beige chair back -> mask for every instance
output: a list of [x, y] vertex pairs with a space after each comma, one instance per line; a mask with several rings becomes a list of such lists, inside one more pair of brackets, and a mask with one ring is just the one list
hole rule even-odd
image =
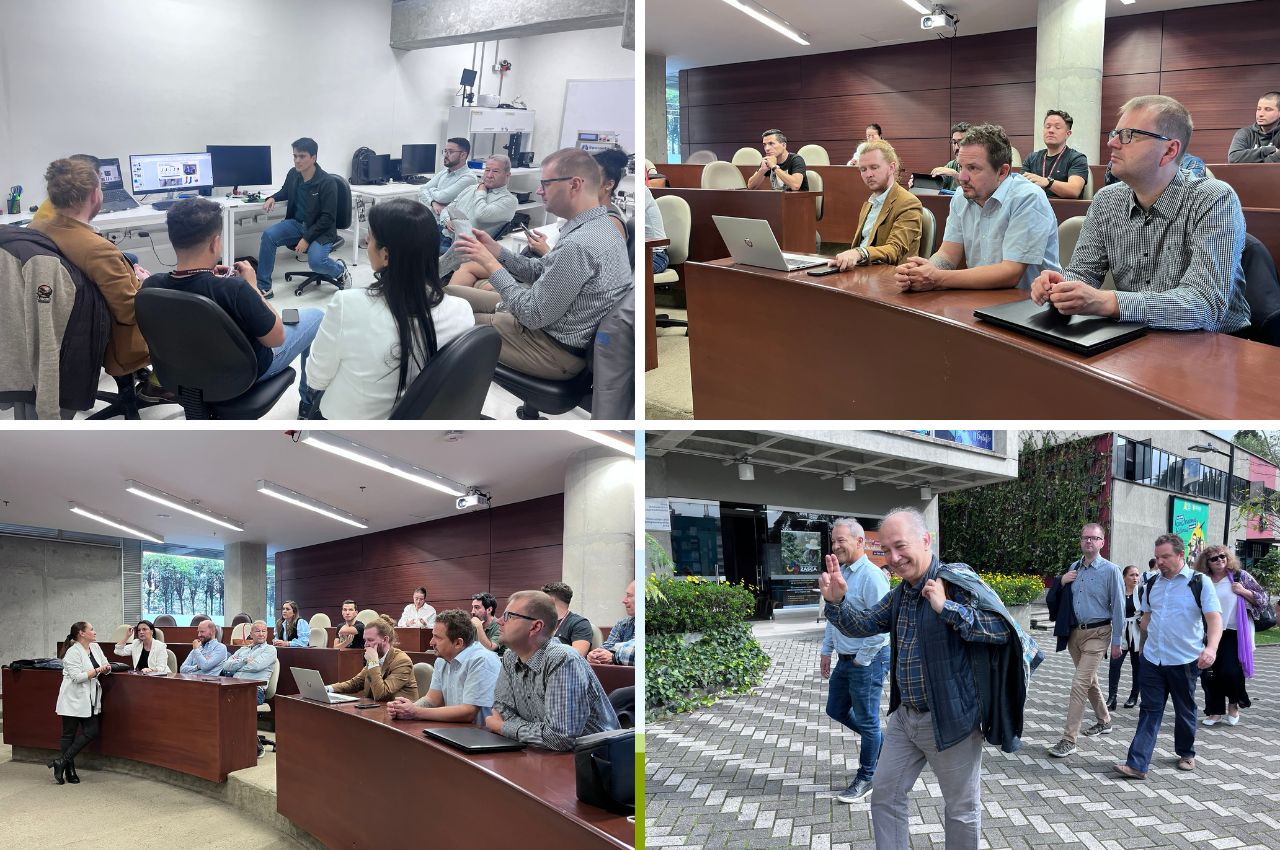
[[686, 199], [676, 196], [664, 196], [655, 199], [662, 218], [664, 231], [670, 243], [665, 249], [671, 264], [678, 264], [687, 261], [691, 228], [691, 211]]
[[329, 616], [325, 613], [317, 612], [309, 620], [309, 625], [313, 628], [330, 628], [332, 624]]
[[417, 684], [419, 697], [425, 697], [430, 689], [431, 682], [433, 677], [433, 667], [430, 663], [422, 662], [418, 662], [413, 665], [413, 670]]
[[804, 161], [806, 165], [829, 165], [831, 164], [827, 150], [822, 146], [814, 144], [807, 144], [800, 148], [797, 153]]
[[281, 662], [277, 659], [273, 665], [270, 676], [266, 685], [265, 695], [267, 699], [273, 698], [276, 693], [281, 667]]
[[704, 167], [701, 177], [701, 188], [708, 189], [745, 189], [747, 184], [738, 166], [722, 161], [716, 161], [708, 164]]
[[1093, 174], [1092, 169], [1089, 169], [1086, 173], [1086, 180], [1084, 190], [1081, 199], [1086, 200], [1092, 200], [1094, 191]]
[[356, 620], [367, 627], [379, 618], [379, 614], [372, 609], [363, 609], [356, 615]]
[[936, 234], [936, 219], [933, 213], [927, 208], [922, 208], [922, 226], [919, 256], [927, 258], [931, 257], [934, 251], [934, 242]]
[[155, 637], [165, 643], [165, 639], [164, 635], [163, 630], [158, 627], [155, 630]]
[[[815, 171], [805, 171], [808, 191], [819, 192], [823, 192], [823, 182], [822, 175]], [[824, 198], [820, 196], [815, 199], [816, 213], [816, 219], [820, 221], [823, 217], [824, 205]]]
[[762, 153], [756, 149], [748, 147], [744, 147], [737, 150], [731, 159], [731, 163], [735, 165], [759, 165], [763, 157]]
[[329, 629], [322, 627], [313, 627], [309, 634], [308, 645], [311, 647], [319, 647], [323, 648], [329, 646]]
[[648, 159], [644, 159], [645, 170], [646, 177], [650, 172], [656, 171], [656, 167], [652, 161]]
[[180, 667], [176, 655], [172, 649], [166, 649], [167, 658], [170, 674], [178, 673]]
[[1215, 179], [1213, 174], [1210, 168], [1206, 165], [1204, 169], [1204, 174], [1207, 179]]
[[251, 624], [243, 623], [238, 623], [232, 628], [231, 637], [231, 641], [244, 640], [249, 639], [248, 630]]
[[718, 157], [713, 151], [707, 150], [700, 150], [692, 153], [685, 161], [688, 164], [708, 164], [717, 161]]
[[598, 626], [592, 624], [592, 636], [590, 649], [595, 649], [600, 647], [603, 641], [602, 632]]
[[127, 639], [130, 627], [128, 624], [120, 624], [113, 630], [113, 643], [117, 645], [124, 643]]
[[1060, 264], [1064, 269], [1069, 266], [1082, 226], [1085, 220], [1085, 216], [1074, 216], [1063, 221], [1058, 228], [1059, 250], [1058, 255]]
[[1011, 147], [1011, 165], [1015, 167], [1022, 167], [1022, 158], [1020, 152], [1015, 148]]

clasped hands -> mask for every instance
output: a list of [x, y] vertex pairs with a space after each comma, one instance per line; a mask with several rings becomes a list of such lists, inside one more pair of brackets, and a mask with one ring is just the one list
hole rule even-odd
[[1092, 315], [1120, 319], [1118, 301], [1115, 292], [1097, 289], [1082, 281], [1066, 280], [1061, 272], [1045, 270], [1032, 281], [1031, 298], [1038, 305], [1050, 304], [1064, 315]]

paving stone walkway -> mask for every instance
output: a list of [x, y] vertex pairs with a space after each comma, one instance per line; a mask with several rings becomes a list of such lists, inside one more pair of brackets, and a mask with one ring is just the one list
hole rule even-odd
[[[1280, 848], [1280, 646], [1258, 648], [1257, 675], [1248, 685], [1253, 704], [1237, 727], [1198, 728], [1196, 771], [1183, 773], [1173, 767], [1172, 711], [1168, 709], [1146, 782], [1132, 782], [1115, 777], [1110, 765], [1123, 760], [1136, 725], [1137, 708], [1116, 711], [1114, 734], [1080, 739], [1078, 752], [1064, 760], [1049, 758], [1043, 751], [1058, 741], [1065, 718], [1072, 668], [1068, 653], [1052, 653], [1052, 636], [1035, 632], [1048, 657], [1033, 677], [1022, 749], [1015, 755], [984, 747], [983, 786], [983, 848], [1125, 850], [1144, 848]], [[792, 637], [761, 637], [761, 644], [774, 662], [758, 690], [666, 722], [646, 726], [646, 848], [748, 849], [804, 847], [827, 850], [873, 848], [869, 799], [848, 806], [835, 799], [856, 770], [859, 738], [825, 716], [826, 682], [818, 675], [819, 626]], [[911, 792], [911, 848], [943, 848], [942, 797], [932, 773], [927, 768]], [[1119, 687], [1123, 698], [1129, 682], [1127, 669]]]

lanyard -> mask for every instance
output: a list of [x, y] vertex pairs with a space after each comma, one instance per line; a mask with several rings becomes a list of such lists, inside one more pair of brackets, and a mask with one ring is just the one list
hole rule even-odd
[[1048, 155], [1046, 149], [1046, 155], [1042, 161], [1042, 177], [1048, 178], [1048, 174], [1052, 172], [1056, 167], [1061, 157], [1065, 152], [1065, 146], [1061, 152], [1054, 157], [1054, 164], [1052, 168], [1048, 168]]

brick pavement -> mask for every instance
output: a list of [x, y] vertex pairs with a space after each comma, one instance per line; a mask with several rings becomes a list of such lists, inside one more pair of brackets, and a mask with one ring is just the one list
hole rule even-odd
[[[1048, 657], [1033, 677], [1022, 748], [1016, 755], [984, 747], [983, 848], [1122, 850], [1145, 848], [1280, 848], [1280, 647], [1259, 648], [1256, 678], [1248, 686], [1253, 704], [1237, 727], [1198, 728], [1196, 771], [1183, 773], [1172, 766], [1172, 710], [1167, 710], [1147, 781], [1133, 782], [1116, 777], [1110, 765], [1123, 761], [1136, 724], [1137, 708], [1116, 711], [1114, 734], [1080, 739], [1078, 752], [1064, 760], [1049, 758], [1043, 751], [1059, 739], [1065, 716], [1072, 668], [1068, 653], [1052, 653], [1052, 637], [1036, 634]], [[825, 716], [826, 684], [817, 673], [820, 630], [809, 629], [797, 637], [760, 639], [774, 663], [757, 691], [646, 728], [646, 847], [751, 850], [800, 847], [835, 850], [873, 847], [868, 798], [849, 806], [835, 799], [857, 768], [858, 737]], [[910, 809], [913, 848], [943, 848], [941, 795], [927, 767], [912, 791]], [[1120, 685], [1122, 700], [1129, 685], [1127, 668]]]

